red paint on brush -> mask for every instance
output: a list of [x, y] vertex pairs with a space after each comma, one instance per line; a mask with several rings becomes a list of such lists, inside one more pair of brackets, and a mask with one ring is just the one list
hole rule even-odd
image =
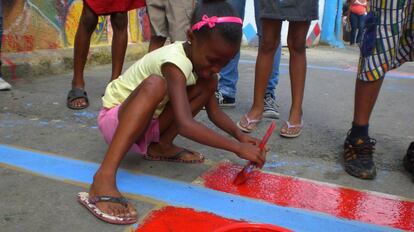
[[[256, 165], [250, 161], [246, 164], [246, 165], [239, 173], [234, 180], [233, 184], [234, 183], [236, 185], [240, 185], [245, 183], [248, 178], [249, 174], [254, 170], [254, 168]], [[263, 151], [267, 142], [276, 126], [275, 122], [273, 120], [267, 131], [260, 144], [259, 143], [259, 148]]]
[[169, 206], [153, 212], [147, 216], [142, 225], [141, 224], [135, 232], [159, 232], [182, 231], [188, 231], [211, 232], [222, 227], [235, 223], [240, 223], [241, 221], [234, 220], [221, 217], [211, 213], [203, 212], [199, 212], [192, 209], [184, 208], [178, 208]]
[[225, 163], [220, 165], [215, 169], [208, 172], [203, 175], [205, 181], [204, 185], [209, 188], [238, 195], [259, 199], [278, 205], [311, 210], [330, 214], [337, 217], [345, 218], [380, 225], [389, 226], [405, 230], [414, 231], [414, 202], [394, 199], [390, 196], [368, 193], [342, 187], [336, 187], [290, 177], [253, 171], [244, 185], [237, 186], [232, 184], [234, 177], [239, 171], [240, 167], [229, 163]]

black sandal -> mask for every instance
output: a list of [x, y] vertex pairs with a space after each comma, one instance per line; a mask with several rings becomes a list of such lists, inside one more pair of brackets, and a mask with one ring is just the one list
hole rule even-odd
[[[87, 108], [89, 106], [89, 102], [86, 91], [82, 89], [78, 88], [73, 88], [68, 92], [67, 101], [67, 107], [70, 109], [79, 110]], [[82, 106], [74, 106], [73, 107], [72, 102], [77, 99], [81, 99], [81, 98], [85, 99], [86, 105]]]

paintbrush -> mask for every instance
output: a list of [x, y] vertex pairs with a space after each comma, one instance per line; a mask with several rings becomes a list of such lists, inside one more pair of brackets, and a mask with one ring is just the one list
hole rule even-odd
[[[251, 173], [256, 165], [256, 164], [250, 161], [249, 161], [244, 168], [240, 171], [236, 177], [233, 182], [236, 185], [240, 185], [246, 182], [247, 179], [249, 174]], [[268, 140], [276, 126], [275, 122], [273, 120], [269, 127], [259, 146], [260, 149], [263, 150], [265, 149], [265, 146]]]

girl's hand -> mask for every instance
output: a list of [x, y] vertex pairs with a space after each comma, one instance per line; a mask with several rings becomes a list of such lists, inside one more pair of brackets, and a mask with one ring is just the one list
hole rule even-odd
[[251, 161], [256, 164], [257, 167], [261, 167], [264, 165], [266, 158], [266, 151], [261, 149], [256, 145], [255, 145], [248, 143], [240, 143], [240, 145], [237, 153], [236, 153], [240, 158], [245, 159]]
[[237, 140], [238, 139], [241, 143], [248, 143], [258, 146], [260, 144], [260, 140], [251, 136], [250, 136], [243, 132], [241, 132], [238, 136]]

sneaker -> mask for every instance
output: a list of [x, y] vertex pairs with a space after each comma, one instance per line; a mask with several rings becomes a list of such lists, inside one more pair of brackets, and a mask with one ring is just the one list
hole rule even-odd
[[414, 183], [414, 142], [412, 142], [409, 147], [407, 151], [407, 153], [405, 157], [404, 158], [403, 163], [406, 170], [412, 174], [412, 179]]
[[346, 172], [351, 175], [363, 179], [374, 179], [376, 175], [376, 168], [373, 159], [373, 155], [375, 148], [376, 140], [372, 138], [368, 137], [363, 138], [351, 139], [348, 136], [345, 141], [344, 146], [344, 167]]
[[218, 103], [220, 108], [231, 108], [235, 107], [235, 98], [228, 97], [222, 94], [220, 91], [216, 91], [215, 93], [217, 100]]
[[10, 84], [0, 77], [0, 90], [10, 90], [12, 86]]
[[276, 102], [275, 97], [271, 94], [266, 94], [264, 100], [264, 108], [263, 117], [268, 118], [278, 119], [279, 117], [279, 107], [277, 103]]

